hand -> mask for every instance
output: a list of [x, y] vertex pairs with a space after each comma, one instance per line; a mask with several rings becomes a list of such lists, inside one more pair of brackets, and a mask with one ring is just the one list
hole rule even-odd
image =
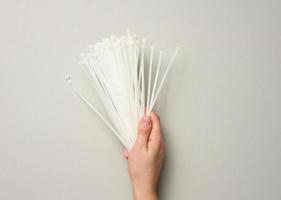
[[128, 161], [128, 169], [132, 184], [134, 196], [134, 200], [153, 200], [157, 199], [157, 186], [159, 177], [162, 167], [164, 156], [164, 144], [161, 132], [160, 122], [159, 118], [156, 113], [152, 112], [149, 116], [144, 116], [140, 122], [139, 125], [137, 138], [134, 146], [129, 153], [126, 149], [124, 152], [125, 157]]

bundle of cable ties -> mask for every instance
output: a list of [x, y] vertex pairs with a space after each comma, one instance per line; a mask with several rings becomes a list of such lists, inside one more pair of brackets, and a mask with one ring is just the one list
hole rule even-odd
[[83, 68], [86, 69], [87, 75], [99, 97], [105, 109], [108, 116], [106, 117], [75, 87], [73, 86], [70, 75], [66, 75], [65, 79], [72, 87], [75, 92], [101, 119], [110, 129], [127, 149], [130, 150], [134, 144], [137, 135], [138, 121], [145, 115], [149, 115], [153, 109], [167, 75], [178, 52], [179, 48], [176, 48], [168, 63], [165, 66], [162, 61], [164, 52], [155, 50], [153, 46], [147, 48], [144, 39], [139, 39], [127, 29], [127, 34], [120, 37], [112, 36], [101, 41], [93, 45], [89, 45], [88, 53], [82, 53], [80, 63]]

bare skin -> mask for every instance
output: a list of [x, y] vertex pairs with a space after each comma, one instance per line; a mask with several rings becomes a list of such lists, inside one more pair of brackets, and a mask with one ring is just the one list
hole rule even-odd
[[137, 139], [134, 146], [130, 151], [125, 150], [124, 153], [125, 158], [128, 160], [128, 169], [132, 185], [133, 192], [134, 196], [134, 200], [158, 200], [157, 190], [157, 186], [160, 174], [162, 167], [164, 156], [164, 143], [161, 131], [160, 122], [159, 118], [156, 113], [152, 112], [150, 116], [146, 116], [140, 121], [138, 131]]

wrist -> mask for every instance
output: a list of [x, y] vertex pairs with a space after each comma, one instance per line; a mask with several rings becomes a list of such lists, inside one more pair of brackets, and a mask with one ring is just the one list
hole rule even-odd
[[133, 188], [134, 200], [157, 200], [158, 198], [157, 199], [157, 194], [156, 189], [155, 189], [152, 187], [147, 187], [147, 185], [145, 186], [146, 185], [141, 186], [141, 185], [132, 184], [133, 186]]

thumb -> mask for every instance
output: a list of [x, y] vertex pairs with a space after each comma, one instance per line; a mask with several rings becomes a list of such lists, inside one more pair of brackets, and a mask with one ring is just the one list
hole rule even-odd
[[136, 146], [139, 147], [147, 147], [148, 141], [152, 126], [151, 120], [149, 116], [144, 116], [141, 120], [139, 124], [137, 137], [136, 142]]

